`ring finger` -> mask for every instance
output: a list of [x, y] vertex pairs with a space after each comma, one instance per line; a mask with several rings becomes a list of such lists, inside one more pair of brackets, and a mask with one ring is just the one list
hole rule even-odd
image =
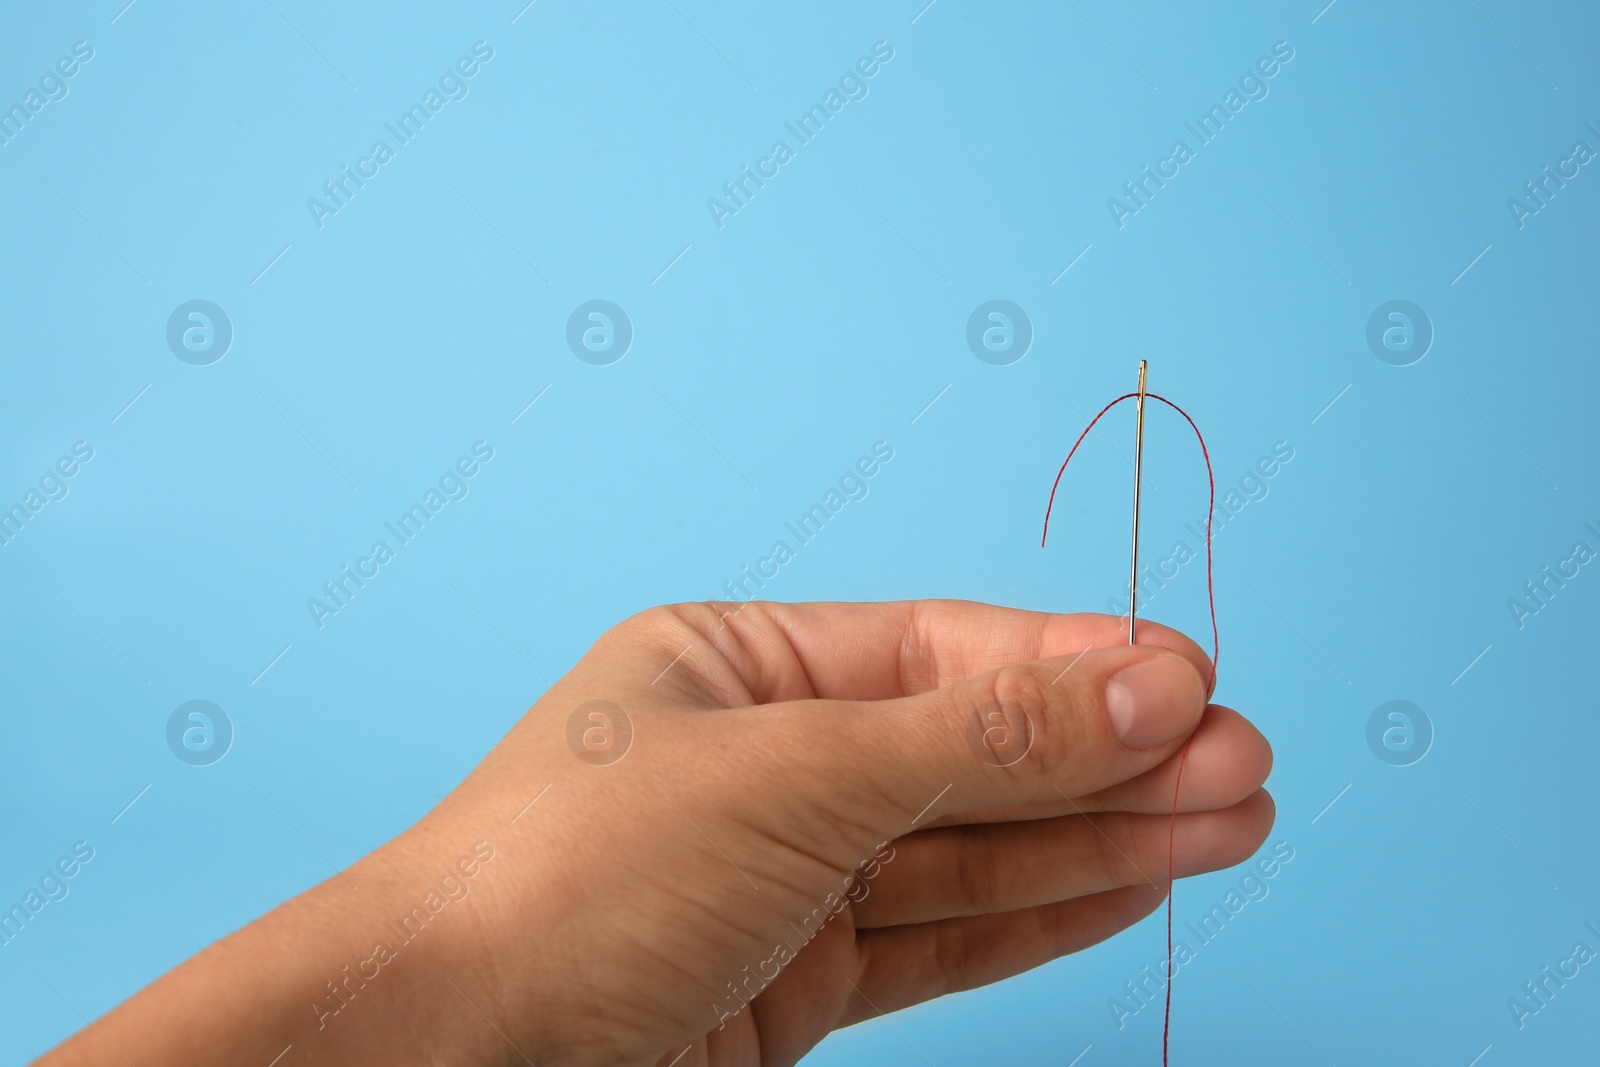
[[867, 894], [853, 906], [858, 929], [915, 924], [950, 918], [1019, 910], [1126, 886], [1143, 885], [1165, 888], [1170, 831], [1173, 873], [1180, 877], [1228, 867], [1247, 859], [1264, 840], [1272, 824], [1275, 806], [1265, 790], [1258, 790], [1239, 803], [1220, 810], [1179, 814], [1174, 828], [1170, 816], [1122, 812], [1089, 814], [1011, 823], [938, 828], [912, 834], [894, 842], [894, 857], [863, 882]]

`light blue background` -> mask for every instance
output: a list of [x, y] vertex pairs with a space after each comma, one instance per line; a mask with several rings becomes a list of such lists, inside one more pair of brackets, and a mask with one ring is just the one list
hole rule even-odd
[[[0, 954], [0, 1060], [31, 1058], [99, 1014], [171, 966], [404, 829], [450, 789], [606, 626], [653, 602], [715, 597], [877, 440], [896, 458], [764, 592], [780, 600], [959, 596], [1052, 610], [1103, 610], [1125, 577], [1129, 417], [1114, 419], [1074, 465], [1047, 551], [1036, 540], [1049, 479], [1090, 412], [1132, 386], [1136, 359], [1206, 430], [1222, 488], [1282, 440], [1295, 456], [1217, 538], [1222, 699], [1251, 715], [1276, 746], [1277, 829], [1296, 857], [1178, 980], [1173, 1062], [1549, 1064], [1592, 1050], [1600, 970], [1588, 967], [1519, 1032], [1505, 1002], [1597, 923], [1595, 653], [1600, 567], [1589, 565], [1519, 630], [1506, 601], [1600, 522], [1594, 406], [1599, 167], [1588, 166], [1519, 230], [1505, 202], [1600, 123], [1593, 7], [1484, 1], [1203, 4], [833, 2], [760, 8], [703, 0], [405, 5], [110, 3], [9, 5], [0, 19], [0, 104], [10, 106], [79, 39], [95, 56], [0, 152], [4, 374], [0, 503], [9, 508], [79, 439], [95, 457], [0, 553], [4, 758], [0, 896], [8, 905], [78, 839], [97, 856]], [[1108, 943], [1023, 977], [834, 1035], [808, 1064], [1157, 1063], [1159, 1010], [1116, 1028], [1106, 1002], [1163, 946], [1159, 916]], [[479, 439], [496, 458], [321, 632], [304, 604]], [[720, 231], [705, 203], [881, 39], [895, 58]], [[305, 204], [480, 39], [495, 58], [320, 231]], [[1281, 40], [1295, 58], [1122, 230], [1105, 204]], [[1156, 410], [1147, 443], [1146, 551], [1165, 548], [1205, 507], [1187, 428]], [[168, 314], [191, 298], [225, 307], [237, 334], [225, 359], [203, 368], [178, 361], [163, 339]], [[167, 750], [166, 717], [190, 698], [222, 705], [238, 733], [225, 760], [195, 769]], [[594, 368], [565, 347], [567, 315], [593, 297], [624, 306], [637, 336], [620, 363]], [[1037, 333], [1025, 359], [995, 368], [966, 348], [967, 314], [994, 297], [1022, 305]], [[1367, 316], [1391, 298], [1419, 303], [1437, 332], [1425, 359], [1395, 368], [1366, 347]], [[1417, 702], [1437, 733], [1423, 761], [1397, 769], [1368, 750], [1367, 716], [1391, 698]], [[1204, 635], [1204, 578], [1195, 564], [1150, 603], [1152, 616]], [[1205, 913], [1239, 876], [1225, 871], [1178, 887], [1178, 923]]]

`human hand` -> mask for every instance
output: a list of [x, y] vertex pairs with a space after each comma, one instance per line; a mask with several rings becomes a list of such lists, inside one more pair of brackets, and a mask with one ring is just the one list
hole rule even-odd
[[[1171, 854], [1178, 877], [1243, 861], [1264, 841], [1273, 819], [1267, 741], [1236, 712], [1206, 704], [1207, 657], [1185, 636], [1145, 621], [1130, 648], [1123, 619], [1096, 615], [1047, 615], [960, 601], [883, 604], [694, 604], [652, 609], [608, 631], [438, 807], [396, 840], [188, 961], [46, 1057], [40, 1064], [391, 1063], [789, 1067], [833, 1029], [961, 989], [997, 981], [1101, 941], [1144, 917], [1164, 899], [1178, 753], [1189, 742]], [[607, 702], [612, 726], [631, 725], [631, 747], [593, 754], [580, 741], [595, 700]]]
[[[534, 708], [431, 818], [463, 829], [508, 819], [548, 784], [550, 790], [509, 829], [483, 904], [490, 965], [466, 993], [533, 1062], [787, 1067], [833, 1029], [957, 990], [996, 981], [1098, 942], [1140, 919], [1164, 900], [1177, 752], [1192, 733], [1176, 829], [1174, 868], [1179, 877], [1229, 866], [1250, 856], [1269, 832], [1274, 808], [1262, 786], [1272, 759], [1265, 739], [1236, 712], [1204, 705], [1208, 658], [1181, 634], [1142, 622], [1137, 646], [1126, 646], [1125, 620], [1093, 615], [1055, 616], [953, 601], [890, 604], [687, 605], [651, 610], [613, 629]], [[573, 710], [598, 699], [622, 709], [635, 732], [630, 751], [614, 764], [586, 766], [568, 746]], [[1014, 735], [996, 751], [981, 746], [999, 702]]]

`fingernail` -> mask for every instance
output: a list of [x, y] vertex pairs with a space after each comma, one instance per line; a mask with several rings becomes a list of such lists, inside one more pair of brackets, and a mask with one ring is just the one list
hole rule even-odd
[[1105, 699], [1109, 720], [1114, 733], [1128, 748], [1145, 749], [1171, 741], [1189, 732], [1198, 720], [1205, 703], [1203, 682], [1191, 664], [1177, 654], [1165, 654], [1138, 663], [1113, 674], [1106, 685]]

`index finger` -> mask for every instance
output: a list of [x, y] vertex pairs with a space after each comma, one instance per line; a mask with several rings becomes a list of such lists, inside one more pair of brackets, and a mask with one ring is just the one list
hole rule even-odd
[[[881, 700], [910, 696], [960, 682], [1007, 665], [1128, 644], [1126, 618], [1096, 613], [1055, 614], [960, 600], [919, 600], [891, 602], [841, 602], [712, 604], [693, 606], [705, 610], [699, 634], [736, 672], [757, 704], [799, 699]], [[1203, 679], [1211, 676], [1211, 661], [1199, 645], [1180, 632], [1155, 622], [1137, 621], [1137, 644], [1169, 649], [1188, 658]]]

